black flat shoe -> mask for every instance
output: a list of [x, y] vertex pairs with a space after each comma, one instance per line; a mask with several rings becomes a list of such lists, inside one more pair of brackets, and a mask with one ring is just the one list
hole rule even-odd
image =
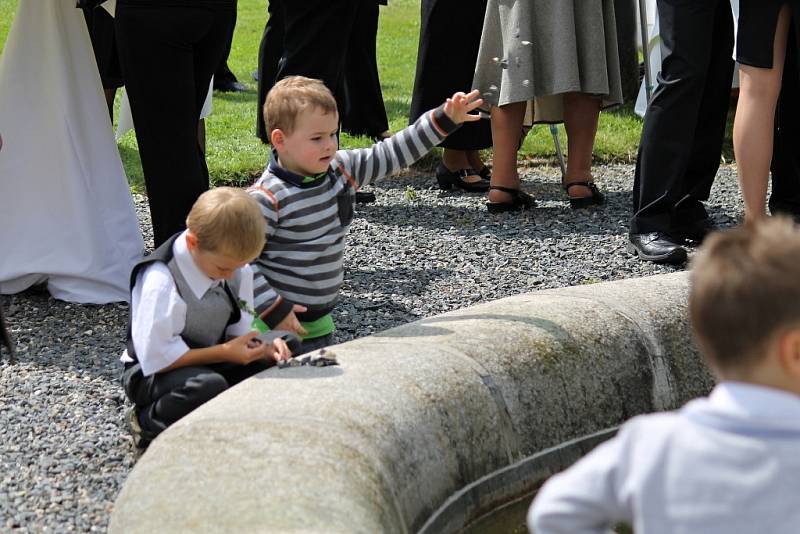
[[472, 182], [465, 179], [470, 176], [479, 176], [473, 169], [469, 168], [460, 169], [455, 171], [450, 171], [444, 164], [440, 162], [436, 170], [436, 177], [440, 190], [450, 190], [455, 186], [467, 192], [485, 192], [489, 190], [490, 182], [482, 178], [480, 180]]
[[574, 186], [580, 186], [588, 188], [591, 192], [591, 196], [581, 197], [569, 197], [570, 205], [572, 209], [580, 209], [589, 207], [593, 205], [599, 205], [603, 203], [605, 199], [604, 195], [600, 192], [593, 181], [583, 182], [572, 182], [563, 184], [564, 189], [569, 195], [569, 190]]
[[488, 166], [484, 165], [483, 165], [482, 169], [478, 171], [477, 170], [477, 175], [484, 179], [485, 180], [490, 181], [491, 175], [491, 171]]
[[222, 82], [218, 84], [215, 83], [213, 89], [220, 92], [247, 92], [247, 86], [237, 81], [229, 81], [227, 82]]
[[668, 235], [658, 232], [635, 234], [629, 234], [629, 239], [626, 247], [628, 252], [633, 255], [637, 255], [640, 259], [656, 263], [679, 264], [684, 263], [687, 259], [687, 252], [681, 245]]
[[486, 204], [488, 213], [500, 213], [521, 211], [534, 208], [536, 204], [535, 198], [521, 190], [498, 186], [490, 186], [489, 190], [497, 190], [509, 194], [512, 198], [512, 202], [487, 202]]

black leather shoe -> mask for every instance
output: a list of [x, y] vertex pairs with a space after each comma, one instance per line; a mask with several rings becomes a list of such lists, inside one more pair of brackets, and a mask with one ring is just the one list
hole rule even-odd
[[691, 226], [682, 228], [669, 234], [677, 241], [689, 246], [697, 246], [701, 244], [710, 233], [717, 229], [710, 221], [706, 219]]
[[247, 92], [247, 87], [240, 82], [236, 81], [231, 81], [229, 82], [223, 82], [219, 84], [215, 83], [214, 86], [214, 90], [222, 92]]
[[629, 240], [626, 248], [630, 254], [637, 255], [640, 259], [657, 263], [679, 264], [687, 261], [687, 252], [682, 246], [671, 237], [665, 234], [658, 232], [635, 234], [629, 234]]

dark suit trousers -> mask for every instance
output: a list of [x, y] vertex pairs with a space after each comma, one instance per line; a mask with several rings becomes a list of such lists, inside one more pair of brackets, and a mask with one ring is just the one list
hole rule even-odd
[[733, 65], [732, 55], [733, 37], [732, 16], [728, 0], [658, 0], [663, 59], [661, 73], [644, 122], [636, 168], [633, 195], [633, 216], [630, 229], [631, 233], [663, 232], [669, 234], [679, 234], [705, 220], [708, 216], [701, 201], [707, 200], [719, 165], [728, 109]]
[[263, 143], [270, 144], [263, 115], [263, 108], [267, 94], [276, 81], [278, 70], [284, 47], [285, 19], [283, 12], [281, 0], [270, 0], [268, 6], [268, 18], [259, 48], [258, 73], [258, 100], [256, 130], [257, 135]]
[[228, 66], [228, 59], [232, 46], [233, 37], [236, 24], [236, 11], [234, 11], [234, 17], [230, 24], [230, 35], [226, 43], [224, 55], [216, 69], [214, 75], [214, 83], [215, 87], [237, 82], [237, 78]]
[[296, 2], [284, 0], [270, 0], [268, 7], [269, 15], [259, 50], [259, 95], [257, 115], [257, 136], [265, 143], [269, 142], [263, 118], [263, 108], [267, 94], [276, 81], [291, 75], [299, 75], [322, 80], [335, 96], [344, 130], [357, 134], [378, 134], [389, 129], [379, 81], [375, 45], [379, 12], [378, 2], [371, 0], [333, 0], [329, 1], [311, 0]]
[[162, 373], [158, 373], [144, 377], [138, 364], [126, 364], [122, 377], [122, 384], [127, 396], [137, 406], [139, 413], [139, 421], [146, 439], [151, 440], [173, 423], [235, 384], [274, 365], [271, 360], [258, 360], [247, 365], [221, 364], [202, 366], [189, 366]]
[[185, 219], [198, 196], [208, 188], [208, 169], [197, 138], [197, 125], [212, 75], [222, 59], [230, 35], [235, 8], [131, 6], [119, 3], [116, 11], [115, 26], [121, 66], [133, 117], [149, 202], [156, 247], [185, 227]]
[[[408, 122], [413, 123], [425, 112], [440, 105], [457, 91], [469, 92], [472, 85], [480, 45], [487, 0], [422, 0], [421, 5], [421, 27], [415, 79]], [[458, 150], [473, 150], [490, 148], [492, 144], [491, 128], [489, 119], [466, 123], [440, 143], [441, 147]], [[457, 37], [452, 32], [452, 28], [458, 28]]]
[[796, 28], [792, 27], [788, 42], [781, 93], [776, 114], [773, 158], [771, 166], [772, 176], [772, 193], [769, 200], [769, 207], [772, 214], [782, 213], [798, 217], [800, 212], [800, 84], [797, 46], [792, 45], [797, 38]]
[[344, 107], [340, 108], [342, 129], [354, 135], [362, 135], [375, 136], [388, 130], [388, 122], [380, 82], [376, 54], [376, 41], [378, 28], [379, 6], [377, 2], [370, 0], [360, 0], [349, 41], [347, 46], [345, 72], [340, 92], [344, 101]]
[[308, 0], [302, 1], [280, 0], [285, 18], [284, 48], [277, 72], [276, 81], [292, 75], [300, 75], [322, 80], [335, 95], [339, 109], [345, 109], [343, 95], [337, 93], [344, 76], [348, 46], [356, 14], [361, 2], [352, 0]]

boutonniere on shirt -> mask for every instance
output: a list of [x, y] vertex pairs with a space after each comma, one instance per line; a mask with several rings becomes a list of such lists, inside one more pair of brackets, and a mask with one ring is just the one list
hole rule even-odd
[[269, 331], [269, 328], [263, 320], [259, 316], [247, 303], [244, 299], [239, 299], [239, 306], [241, 310], [250, 314], [254, 317], [251, 323], [251, 329], [263, 333]]

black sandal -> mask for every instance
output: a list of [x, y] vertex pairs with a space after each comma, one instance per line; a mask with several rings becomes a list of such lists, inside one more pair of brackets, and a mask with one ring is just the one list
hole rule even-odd
[[521, 190], [498, 186], [490, 186], [489, 190], [497, 190], [509, 194], [512, 198], [512, 202], [487, 202], [486, 204], [488, 213], [499, 213], [520, 211], [533, 208], [537, 205], [535, 199], [529, 194]]
[[440, 190], [450, 190], [455, 186], [467, 192], [485, 192], [489, 190], [489, 181], [481, 177], [480, 180], [472, 182], [465, 179], [470, 176], [481, 176], [470, 168], [465, 168], [454, 171], [450, 171], [441, 161], [436, 170], [436, 177]]
[[482, 178], [487, 181], [489, 181], [491, 177], [491, 172], [490, 168], [486, 165], [483, 165], [482, 169], [478, 171], [477, 172], [476, 174]]
[[569, 195], [569, 189], [574, 186], [580, 186], [588, 188], [591, 192], [591, 196], [581, 197], [569, 197], [570, 205], [572, 209], [580, 209], [589, 207], [593, 205], [599, 205], [603, 203], [605, 199], [604, 195], [600, 192], [593, 181], [582, 182], [572, 182], [563, 184], [564, 189]]

